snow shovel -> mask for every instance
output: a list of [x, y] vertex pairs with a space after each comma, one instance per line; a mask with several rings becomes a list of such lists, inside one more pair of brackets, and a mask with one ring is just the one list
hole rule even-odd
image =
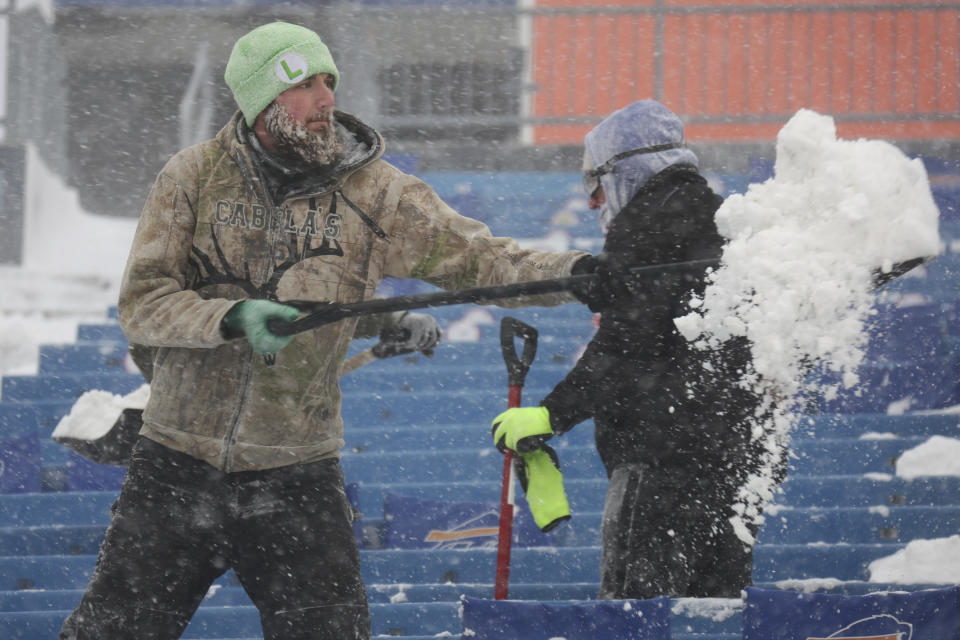
[[[520, 407], [523, 387], [526, 375], [535, 357], [537, 346], [538, 333], [536, 329], [512, 317], [503, 317], [501, 324], [500, 338], [502, 351], [508, 374], [508, 408]], [[504, 455], [498, 542], [497, 564], [494, 597], [498, 600], [507, 599], [513, 518], [515, 501], [515, 482], [516, 474], [513, 451], [506, 449]], [[518, 357], [514, 341], [517, 337], [524, 341], [521, 355]]]
[[[275, 317], [267, 322], [269, 330], [279, 336], [293, 335], [347, 318], [398, 311], [473, 303], [484, 304], [503, 299], [570, 291], [577, 285], [592, 282], [600, 277], [595, 274], [581, 274], [542, 280], [409, 295], [390, 298], [372, 299], [354, 303], [312, 302], [289, 300], [280, 302], [297, 307], [306, 314], [291, 323]], [[697, 272], [721, 266], [721, 260], [717, 258], [633, 267], [624, 274], [628, 281], [639, 281], [667, 273]], [[878, 287], [933, 259], [932, 257], [921, 257], [894, 264], [888, 270], [874, 269], [874, 286]]]
[[[279, 336], [293, 335], [347, 318], [398, 311], [473, 303], [486, 304], [497, 300], [569, 291], [579, 284], [585, 284], [596, 281], [600, 276], [594, 274], [582, 274], [549, 279], [435, 292], [414, 294], [389, 298], [380, 298], [351, 303], [315, 302], [288, 300], [279, 302], [296, 307], [307, 314], [290, 323], [276, 317], [267, 322], [268, 330]], [[641, 266], [628, 269], [628, 277], [639, 281], [665, 273], [696, 271], [719, 266], [719, 259], [704, 259], [682, 262]]]

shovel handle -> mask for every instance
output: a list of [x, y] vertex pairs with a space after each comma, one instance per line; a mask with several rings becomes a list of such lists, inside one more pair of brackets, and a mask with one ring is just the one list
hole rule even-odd
[[[508, 383], [510, 387], [523, 387], [526, 375], [536, 355], [538, 334], [535, 328], [509, 316], [502, 319], [500, 336], [502, 353], [508, 371]], [[515, 338], [519, 338], [524, 341], [521, 355], [516, 354]], [[520, 406], [519, 396], [514, 406]]]
[[506, 600], [508, 595], [512, 530], [515, 498], [514, 493], [515, 480], [514, 461], [514, 453], [507, 449], [504, 454], [500, 513], [498, 535], [498, 544], [496, 573], [494, 589], [494, 600]]
[[[520, 407], [522, 400], [522, 389], [526, 375], [535, 357], [537, 345], [537, 329], [511, 317], [504, 317], [501, 323], [501, 346], [508, 373], [508, 408]], [[508, 596], [509, 575], [512, 529], [515, 500], [515, 476], [514, 453], [508, 449], [504, 452], [503, 468], [496, 576], [494, 594], [495, 600], [505, 600]], [[514, 340], [517, 336], [525, 342], [520, 356], [517, 355]]]

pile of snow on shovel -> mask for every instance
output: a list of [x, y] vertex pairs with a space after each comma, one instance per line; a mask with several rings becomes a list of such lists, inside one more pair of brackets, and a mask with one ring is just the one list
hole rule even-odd
[[[753, 367], [744, 373], [742, 381], [765, 399], [753, 428], [755, 437], [764, 440], [767, 456], [742, 490], [734, 523], [743, 542], [754, 543], [746, 524], [760, 522], [760, 507], [771, 499], [775, 488], [774, 467], [789, 439], [798, 399], [806, 392], [804, 377], [817, 364], [837, 373], [843, 387], [854, 388], [868, 337], [866, 327], [877, 295], [872, 282], [877, 271], [889, 271], [896, 263], [939, 254], [938, 212], [921, 160], [909, 158], [893, 145], [879, 140], [837, 140], [833, 118], [802, 109], [778, 132], [774, 177], [727, 198], [716, 214], [717, 227], [726, 240], [721, 266], [710, 274], [704, 296], [693, 301], [693, 312], [675, 321], [678, 329], [691, 342], [706, 349], [738, 335], [750, 340]], [[830, 397], [838, 387], [816, 390]]]

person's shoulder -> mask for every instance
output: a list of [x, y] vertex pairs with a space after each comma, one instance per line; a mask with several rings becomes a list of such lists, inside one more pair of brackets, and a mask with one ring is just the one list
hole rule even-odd
[[189, 175], [196, 175], [208, 171], [213, 167], [219, 165], [225, 159], [229, 158], [228, 150], [215, 138], [182, 148], [168, 160], [160, 172], [161, 176], [167, 176], [179, 182]]
[[374, 160], [354, 172], [353, 177], [372, 181], [382, 186], [389, 185], [403, 189], [420, 185], [426, 186], [420, 178], [403, 171], [388, 160], [381, 157]]
[[200, 173], [211, 170], [227, 161], [234, 165], [242, 146], [238, 138], [237, 121], [236, 117], [228, 123], [213, 137], [187, 146], [181, 149], [169, 159], [162, 172], [179, 175], [186, 173]]
[[697, 167], [691, 164], [682, 163], [669, 166], [652, 178], [649, 184], [654, 185], [662, 189], [673, 189], [679, 186], [688, 186], [697, 188], [704, 187], [709, 188], [706, 180], [700, 173]]
[[664, 204], [671, 200], [678, 200], [693, 199], [700, 201], [722, 203], [722, 197], [714, 191], [704, 176], [692, 165], [682, 164], [669, 167], [655, 177], [658, 179], [657, 190], [666, 196]]

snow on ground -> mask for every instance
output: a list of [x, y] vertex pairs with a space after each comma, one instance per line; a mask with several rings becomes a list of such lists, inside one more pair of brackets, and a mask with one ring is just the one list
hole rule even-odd
[[693, 618], [705, 618], [719, 623], [742, 612], [743, 604], [742, 599], [720, 598], [676, 598], [672, 607], [672, 614]]
[[956, 584], [960, 571], [960, 535], [955, 535], [948, 538], [928, 540], [914, 540], [892, 555], [871, 562], [869, 566], [870, 581], [880, 583], [903, 584]]
[[908, 479], [912, 479], [925, 476], [960, 476], [960, 440], [938, 435], [931, 437], [924, 443], [904, 452], [898, 458], [896, 462], [896, 475]]
[[814, 578], [808, 579], [782, 580], [775, 583], [777, 588], [781, 589], [805, 592], [806, 593], [811, 593], [822, 590], [829, 590], [834, 589], [842, 585], [843, 581], [833, 578]]

